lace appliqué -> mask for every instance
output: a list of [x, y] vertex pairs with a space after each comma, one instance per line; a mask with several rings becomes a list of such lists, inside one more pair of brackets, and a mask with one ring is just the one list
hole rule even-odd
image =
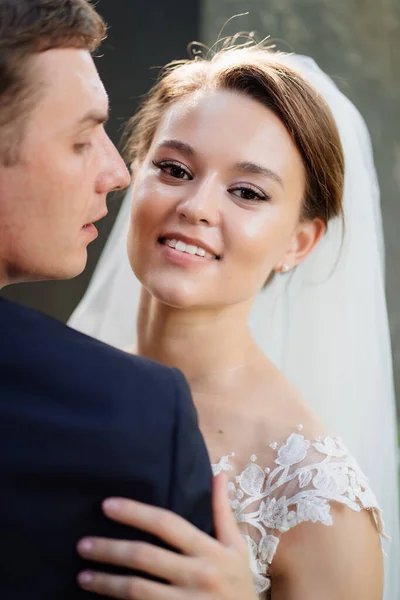
[[[260, 596], [270, 588], [269, 568], [277, 551], [280, 535], [303, 522], [319, 522], [328, 526], [333, 525], [330, 502], [338, 502], [357, 512], [367, 509], [372, 511], [379, 533], [385, 538], [383, 522], [377, 500], [368, 483], [367, 479], [340, 439], [336, 437], [319, 437], [312, 441], [306, 439], [299, 433], [292, 433], [282, 445], [275, 443], [270, 444], [271, 449], [276, 451], [275, 467], [263, 469], [257, 463], [257, 455], [252, 455], [249, 463], [240, 475], [228, 484], [230, 503], [248, 545], [252, 570], [257, 592]], [[235, 454], [231, 453], [212, 466], [214, 475], [234, 469], [229, 461]]]

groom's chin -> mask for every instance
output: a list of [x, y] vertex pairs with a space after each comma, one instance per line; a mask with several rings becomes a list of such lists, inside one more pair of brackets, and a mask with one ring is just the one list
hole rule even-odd
[[8, 273], [8, 281], [6, 285], [24, 283], [46, 281], [69, 280], [77, 277], [82, 274], [86, 267], [87, 263], [87, 250], [80, 251], [80, 253], [69, 257], [64, 256], [62, 257], [51, 256], [51, 254], [45, 258], [42, 254], [39, 256], [24, 256], [22, 260], [18, 260], [11, 264]]
[[87, 251], [85, 251], [83, 256], [71, 261], [69, 264], [65, 264], [64, 268], [61, 270], [59, 279], [73, 279], [78, 276], [82, 274], [85, 270], [87, 266], [88, 258]]
[[88, 259], [87, 250], [84, 249], [74, 256], [66, 257], [57, 264], [54, 262], [50, 267], [47, 274], [43, 279], [52, 280], [68, 280], [76, 278], [83, 273], [86, 268]]

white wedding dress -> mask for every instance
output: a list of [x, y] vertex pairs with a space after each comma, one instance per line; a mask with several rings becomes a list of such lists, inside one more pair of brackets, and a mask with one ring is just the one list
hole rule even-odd
[[357, 463], [339, 438], [324, 436], [308, 439], [302, 434], [303, 426], [299, 425], [297, 431], [290, 434], [284, 443], [270, 442], [270, 459], [261, 464], [256, 454], [251, 456], [246, 467], [240, 473], [235, 463], [235, 452], [221, 458], [218, 463], [212, 465], [214, 476], [226, 471], [229, 479], [228, 487], [231, 505], [240, 528], [248, 546], [255, 587], [260, 598], [267, 598], [271, 587], [269, 571], [278, 547], [281, 535], [303, 522], [321, 523], [327, 526], [333, 526], [332, 503], [339, 503], [354, 511], [368, 510], [372, 513], [378, 532], [386, 539], [380, 508], [367, 480]]
[[[384, 542], [385, 558], [385, 600], [400, 600], [400, 551], [397, 438], [390, 340], [385, 296], [383, 235], [379, 192], [369, 134], [362, 118], [354, 106], [310, 58], [294, 55], [282, 59], [305, 76], [320, 92], [330, 106], [338, 126], [344, 151], [346, 164], [344, 206], [346, 229], [343, 233], [339, 220], [330, 224], [327, 234], [305, 263], [288, 275], [277, 276], [258, 296], [251, 314], [250, 323], [254, 337], [264, 352], [298, 389], [321, 420], [344, 440], [366, 474], [382, 509], [386, 532], [391, 538], [391, 545]], [[136, 316], [141, 286], [132, 273], [126, 253], [126, 240], [129, 223], [130, 195], [129, 190], [85, 296], [68, 323], [73, 327], [120, 348], [133, 347], [136, 341]], [[358, 495], [358, 476], [351, 474], [351, 486], [356, 502], [344, 493], [340, 496], [351, 509], [370, 503], [378, 506], [371, 493]], [[254, 564], [265, 564], [265, 556], [270, 556], [273, 540], [268, 537], [268, 543], [255, 553], [251, 543]], [[305, 476], [293, 478], [304, 494], [315, 486], [315, 476], [301, 489]], [[329, 498], [316, 494], [322, 510], [311, 514], [330, 516], [325, 503]], [[320, 459], [322, 455], [312, 444], [306, 457]], [[268, 465], [260, 464], [259, 468], [279, 469], [272, 457]], [[225, 458], [215, 468], [235, 466]], [[248, 493], [234, 479], [239, 495]], [[271, 498], [282, 502], [278, 488]], [[252, 472], [256, 472], [257, 461], [250, 461]], [[342, 470], [337, 482], [344, 481], [345, 474]], [[249, 476], [243, 474], [239, 481], [249, 481]], [[262, 485], [257, 494], [267, 493]], [[293, 523], [299, 517], [296, 507]]]

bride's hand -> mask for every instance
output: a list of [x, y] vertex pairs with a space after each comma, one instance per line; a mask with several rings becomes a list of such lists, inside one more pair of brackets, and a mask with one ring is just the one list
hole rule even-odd
[[221, 600], [256, 600], [257, 596], [254, 587], [246, 544], [238, 529], [228, 501], [224, 476], [217, 476], [213, 484], [213, 509], [216, 539], [209, 536], [181, 517], [167, 510], [125, 499], [110, 499], [104, 502], [103, 508], [106, 515], [111, 519], [147, 532], [156, 536], [170, 546], [176, 548], [181, 554], [142, 542], [112, 540], [100, 538], [86, 538], [78, 543], [78, 551], [84, 558], [136, 570], [169, 582], [165, 584], [134, 576], [118, 576], [92, 571], [85, 571], [78, 576], [80, 587], [92, 592], [124, 600]]

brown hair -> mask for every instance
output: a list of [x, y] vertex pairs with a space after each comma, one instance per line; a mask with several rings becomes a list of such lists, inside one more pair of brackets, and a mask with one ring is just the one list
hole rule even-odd
[[274, 112], [285, 126], [302, 157], [306, 173], [306, 191], [301, 218], [306, 221], [320, 217], [326, 225], [330, 219], [342, 214], [342, 199], [344, 180], [344, 156], [337, 128], [329, 107], [316, 90], [300, 75], [288, 67], [282, 59], [283, 55], [259, 44], [250, 45], [246, 44], [221, 49], [210, 59], [200, 58], [170, 63], [163, 70], [158, 81], [147, 95], [139, 110], [129, 123], [125, 136], [125, 148], [128, 162], [142, 161], [146, 156], [163, 115], [172, 103], [195, 92], [205, 90], [230, 90], [250, 96]]
[[9, 166], [18, 160], [19, 150], [23, 135], [25, 120], [37, 99], [38, 90], [29, 78], [30, 59], [36, 54], [52, 49], [61, 48], [78, 48], [94, 52], [106, 35], [106, 25], [88, 0], [0, 0], [0, 162]]

